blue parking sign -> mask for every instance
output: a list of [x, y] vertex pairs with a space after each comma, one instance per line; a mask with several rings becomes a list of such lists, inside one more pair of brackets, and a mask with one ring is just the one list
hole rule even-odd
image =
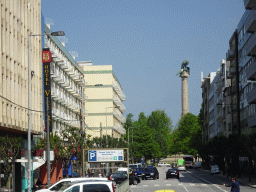
[[90, 162], [91, 161], [97, 161], [97, 155], [96, 151], [89, 151], [89, 157], [88, 155], [89, 159], [88, 161]]

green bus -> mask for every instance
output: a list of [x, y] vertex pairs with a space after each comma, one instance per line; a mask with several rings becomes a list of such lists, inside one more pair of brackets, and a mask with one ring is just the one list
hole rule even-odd
[[185, 165], [185, 160], [181, 159], [178, 159], [177, 164], [177, 166], [182, 165], [186, 166]]

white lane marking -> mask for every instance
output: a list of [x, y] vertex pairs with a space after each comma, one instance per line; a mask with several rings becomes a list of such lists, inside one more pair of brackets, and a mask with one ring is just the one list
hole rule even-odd
[[154, 186], [159, 186], [159, 184], [155, 184]]
[[200, 184], [203, 186], [207, 186], [207, 184]]
[[190, 172], [189, 171], [190, 174], [195, 176], [201, 179], [206, 182], [211, 184], [221, 190], [225, 192], [229, 192], [223, 189], [217, 185], [210, 182], [194, 174]]
[[171, 186], [171, 184], [166, 184], [166, 186]]
[[143, 185], [143, 187], [147, 187], [149, 185]]
[[181, 183], [177, 184], [180, 185], [184, 185]]
[[183, 186], [187, 192], [189, 192], [187, 188], [183, 185]]
[[190, 183], [191, 186], [195, 186], [195, 184]]

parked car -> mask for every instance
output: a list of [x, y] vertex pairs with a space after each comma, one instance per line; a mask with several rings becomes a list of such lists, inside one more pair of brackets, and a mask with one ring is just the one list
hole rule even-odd
[[212, 166], [211, 167], [211, 174], [221, 173], [220, 172], [218, 165], [214, 165]]
[[135, 174], [133, 175], [136, 175], [142, 179], [143, 181], [145, 178], [145, 168], [136, 168], [133, 173]]
[[177, 168], [170, 168], [172, 169], [168, 169], [166, 173], [166, 179], [176, 177], [178, 180], [179, 178], [179, 172]]
[[198, 161], [194, 163], [193, 168], [197, 169], [195, 168], [201, 168], [202, 166], [202, 162], [200, 161]]
[[136, 164], [131, 164], [129, 165], [129, 169], [134, 170], [137, 168], [142, 168], [143, 167], [142, 163], [138, 163]]
[[81, 192], [79, 191], [88, 192], [114, 192], [115, 190], [113, 185], [112, 182], [108, 181], [87, 181], [83, 182], [84, 181], [80, 182], [72, 182], [68, 184], [62, 186], [59, 190], [54, 190], [57, 192], [72, 192], [70, 191], [77, 192]]
[[177, 169], [179, 170], [177, 171], [186, 171], [186, 169], [185, 165], [178, 165]]
[[159, 162], [158, 165], [160, 167], [165, 166], [166, 167], [170, 167], [171, 165], [165, 162]]
[[120, 184], [128, 178], [127, 175], [128, 174], [121, 173], [117, 172], [119, 173], [113, 173], [109, 176], [109, 180], [111, 180], [112, 181], [114, 186], [117, 186], [115, 185]]
[[129, 185], [136, 185], [141, 182], [141, 180], [136, 174], [135, 176], [132, 172], [132, 174], [129, 174]]
[[159, 179], [159, 173], [156, 167], [152, 167], [154, 168], [146, 168], [145, 171], [145, 179], [151, 178], [155, 180], [155, 179]]
[[97, 177], [92, 177], [86, 178], [88, 177], [83, 177], [79, 178], [70, 178], [62, 179], [55, 183], [53, 185], [46, 189], [42, 189], [35, 191], [38, 192], [43, 192], [56, 191], [58, 190], [63, 186], [72, 182], [77, 181], [75, 182], [80, 181], [105, 181], [109, 180], [107, 178]]

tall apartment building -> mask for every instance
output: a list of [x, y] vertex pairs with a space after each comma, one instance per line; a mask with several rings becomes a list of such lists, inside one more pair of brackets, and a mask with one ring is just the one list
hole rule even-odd
[[[80, 114], [84, 115], [85, 111], [84, 106], [85, 97], [84, 92], [84, 88], [86, 85], [84, 78], [84, 71], [78, 64], [65, 47], [64, 43], [62, 43], [54, 36], [45, 36], [45, 48], [49, 48], [52, 54], [52, 61], [50, 65], [51, 82], [52, 116], [52, 132], [59, 132], [66, 129], [68, 127], [74, 127], [81, 128], [80, 120]], [[51, 33], [49, 26], [45, 26], [45, 33]]]
[[84, 71], [84, 78], [88, 84], [85, 90], [85, 94], [89, 97], [88, 98], [85, 104], [85, 107], [87, 111], [87, 114], [85, 118], [86, 128], [86, 134], [92, 135], [92, 137], [100, 137], [108, 135], [115, 138], [119, 138], [126, 133], [125, 129], [122, 127], [125, 122], [125, 118], [123, 114], [126, 109], [123, 103], [125, 96], [123, 90], [119, 81], [115, 74], [114, 74], [112, 65], [94, 65], [90, 62], [78, 62]]
[[[256, 7], [256, 0], [245, 0], [244, 2], [247, 9], [244, 14], [239, 23], [237, 28], [238, 38], [238, 46], [239, 78], [240, 84], [239, 88], [240, 98], [240, 111], [241, 109], [240, 118], [241, 122], [240, 126], [241, 130], [241, 133], [248, 134], [256, 131], [256, 82], [256, 38], [256, 30], [255, 26], [256, 16], [256, 10], [252, 10]], [[255, 81], [253, 82], [249, 81]]]
[[[1, 47], [0, 62], [0, 72], [1, 76], [0, 81], [0, 136], [8, 135], [10, 137], [15, 137], [22, 136], [26, 142], [28, 138], [28, 120], [29, 102], [30, 104], [30, 123], [31, 121], [30, 127], [32, 138], [33, 140], [33, 135], [41, 134], [43, 130], [43, 111], [42, 88], [42, 64], [41, 55], [42, 53], [41, 36], [30, 36], [30, 45], [28, 50], [28, 43], [29, 35], [41, 34], [41, 0], [9, 0], [7, 1], [0, 1], [1, 6], [0, 9], [1, 24], [0, 43]], [[22, 180], [25, 176], [21, 163], [16, 163], [15, 168], [15, 174], [12, 179], [12, 187], [15, 187], [15, 191], [21, 191]], [[2, 182], [7, 181], [8, 174], [3, 174]], [[30, 72], [28, 69], [29, 64], [28, 60], [30, 53]], [[31, 91], [30, 97], [28, 97], [29, 87], [31, 87], [30, 91]], [[6, 184], [5, 182], [1, 187]]]
[[[11, 1], [1, 1], [1, 25], [0, 42], [1, 46], [0, 63], [0, 72], [2, 76], [0, 79], [0, 99], [1, 103], [0, 112], [0, 134], [3, 135], [7, 134], [12, 135], [21, 135], [25, 138], [27, 138], [28, 123], [28, 47], [28, 35], [35, 34], [41, 34], [41, 6], [40, 1], [36, 0], [24, 1], [13, 0]], [[43, 129], [43, 121], [42, 86], [42, 78], [41, 43], [41, 37], [31, 37], [30, 48], [30, 68], [33, 73], [31, 80], [31, 108], [33, 111], [31, 117], [31, 134], [39, 134]]]

